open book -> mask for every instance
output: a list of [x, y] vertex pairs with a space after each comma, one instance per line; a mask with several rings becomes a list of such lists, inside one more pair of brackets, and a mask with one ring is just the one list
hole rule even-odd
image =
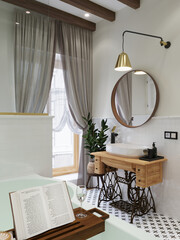
[[74, 221], [75, 219], [67, 187], [65, 182], [58, 182], [43, 186], [31, 188], [11, 193], [10, 192], [10, 197], [12, 208], [15, 227], [16, 235], [17, 239], [20, 240], [26, 239], [34, 236], [51, 229]]

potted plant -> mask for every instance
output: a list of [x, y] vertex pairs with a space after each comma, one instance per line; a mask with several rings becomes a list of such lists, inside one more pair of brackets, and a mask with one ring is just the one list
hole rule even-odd
[[106, 149], [106, 147], [105, 143], [108, 137], [108, 136], [106, 133], [109, 128], [107, 124], [107, 118], [106, 120], [102, 119], [101, 122], [101, 129], [99, 129], [95, 128], [95, 123], [93, 123], [92, 116], [91, 118], [90, 114], [89, 112], [87, 118], [85, 117], [82, 118], [87, 122], [87, 129], [86, 134], [82, 135], [85, 140], [85, 145], [84, 147], [88, 150], [88, 154], [91, 158], [91, 160], [88, 164], [87, 169], [88, 173], [94, 173], [94, 156], [90, 154], [93, 152], [101, 151], [105, 151]]

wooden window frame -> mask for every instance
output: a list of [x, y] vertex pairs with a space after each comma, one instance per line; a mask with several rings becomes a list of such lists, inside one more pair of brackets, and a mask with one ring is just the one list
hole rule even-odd
[[77, 173], [79, 168], [79, 136], [78, 134], [74, 134], [74, 164], [72, 166], [57, 168], [53, 168], [53, 177], [58, 176], [64, 175], [68, 174]]

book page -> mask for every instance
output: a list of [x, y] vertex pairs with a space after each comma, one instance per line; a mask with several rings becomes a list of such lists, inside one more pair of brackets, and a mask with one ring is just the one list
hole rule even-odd
[[71, 222], [75, 220], [74, 214], [68, 192], [65, 182], [60, 182], [56, 183], [43, 186], [44, 193], [48, 210], [49, 218], [51, 226], [51, 228], [57, 227]]
[[18, 192], [14, 192], [9, 194], [11, 195], [10, 196], [11, 206], [13, 206], [13, 217], [15, 225], [15, 231], [17, 236], [19, 236], [18, 240], [19, 239], [24, 239], [25, 234], [26, 236], [25, 229], [22, 213], [22, 210], [20, 206], [20, 199], [19, 194]]
[[50, 226], [48, 225], [48, 221], [47, 219], [48, 217], [45, 202], [43, 198], [43, 194], [42, 189], [41, 187], [37, 187], [29, 189], [21, 191], [20, 192], [20, 197], [22, 212], [25, 229], [26, 234], [26, 238], [29, 238], [36, 235], [48, 230]]

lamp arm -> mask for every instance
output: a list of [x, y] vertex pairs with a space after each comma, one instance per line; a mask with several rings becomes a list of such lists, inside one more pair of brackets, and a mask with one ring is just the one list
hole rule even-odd
[[147, 34], [133, 31], [125, 30], [122, 35], [122, 50], [124, 53], [124, 37], [125, 33], [130, 33], [134, 34], [141, 35], [154, 38], [159, 38], [160, 40], [160, 45], [166, 47], [164, 48], [168, 48], [172, 45], [171, 44], [168, 40], [168, 42], [164, 42], [162, 37], [154, 35]]

